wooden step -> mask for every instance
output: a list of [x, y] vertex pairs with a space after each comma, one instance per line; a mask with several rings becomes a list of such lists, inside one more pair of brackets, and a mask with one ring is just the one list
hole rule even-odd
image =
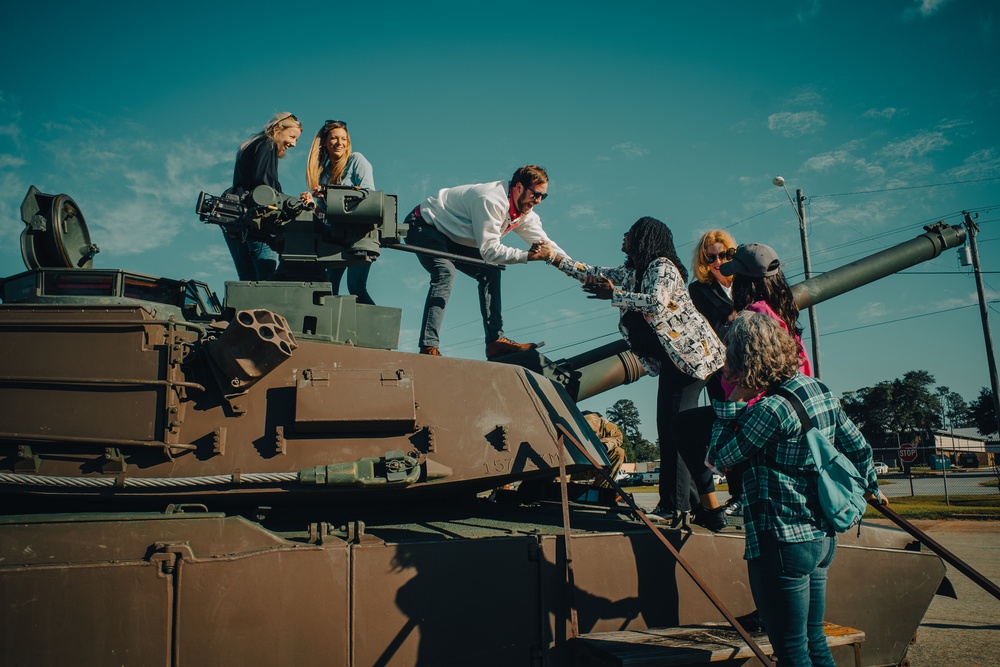
[[[754, 654], [735, 630], [728, 623], [706, 623], [702, 625], [635, 631], [601, 632], [581, 635], [573, 642], [580, 667], [659, 667], [704, 665], [712, 663], [753, 658]], [[860, 644], [866, 638], [863, 631], [826, 622], [824, 628], [829, 646], [854, 645], [855, 663], [860, 665]], [[749, 634], [768, 656], [773, 653], [766, 633], [757, 632]]]

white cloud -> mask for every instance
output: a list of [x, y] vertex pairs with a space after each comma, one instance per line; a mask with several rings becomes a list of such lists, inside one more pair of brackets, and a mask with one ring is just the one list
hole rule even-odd
[[851, 141], [831, 151], [818, 154], [807, 159], [804, 164], [804, 168], [819, 172], [834, 169], [840, 167], [846, 167], [862, 175], [867, 179], [880, 180], [884, 178], [884, 170], [882, 166], [872, 162], [858, 154], [863, 152], [865, 146], [859, 141]]
[[91, 230], [91, 234], [103, 251], [111, 255], [130, 255], [156, 249], [161, 249], [168, 245], [173, 238], [184, 229], [184, 222], [190, 222], [190, 218], [183, 220], [168, 215], [153, 201], [134, 199], [103, 210], [97, 210], [92, 214], [88, 214], [88, 226]]
[[23, 166], [27, 162], [24, 158], [17, 156], [4, 154], [0, 154], [0, 169], [14, 167], [14, 168]]
[[786, 104], [796, 106], [817, 106], [823, 102], [823, 96], [816, 90], [810, 87], [806, 87], [797, 90], [786, 100]]
[[820, 8], [820, 4], [819, 0], [807, 0], [809, 1], [800, 3], [795, 13], [796, 19], [799, 23], [806, 23], [812, 20], [818, 15]]
[[779, 112], [768, 117], [768, 128], [788, 138], [793, 138], [816, 132], [820, 128], [825, 126], [826, 122], [821, 114], [815, 111], [807, 111], [803, 112]]
[[583, 216], [592, 217], [595, 213], [595, 207], [591, 204], [576, 204], [572, 205], [568, 214], [568, 217], [573, 218], [578, 218]]
[[951, 0], [916, 0], [916, 11], [923, 19], [931, 16], [941, 10]]
[[882, 109], [870, 109], [862, 113], [864, 117], [887, 120], [891, 120], [900, 111], [893, 107], [887, 107]]
[[989, 148], [974, 152], [965, 159], [962, 165], [949, 170], [948, 175], [958, 180], [972, 180], [997, 176], [1000, 172], [1000, 156], [995, 148]]
[[889, 143], [880, 150], [879, 154], [889, 159], [896, 160], [908, 160], [914, 157], [922, 157], [930, 152], [942, 149], [951, 144], [941, 132], [923, 132], [915, 136], [898, 142]]
[[4, 125], [0, 125], [0, 136], [7, 136], [11, 137], [11, 139], [16, 141], [20, 135], [20, 127], [15, 123], [11, 123]]
[[888, 311], [884, 304], [880, 302], [870, 302], [860, 307], [857, 311], [858, 320], [862, 322], [873, 321], [884, 319]]
[[628, 157], [634, 158], [646, 155], [649, 151], [643, 147], [631, 142], [625, 142], [613, 146], [612, 149], [621, 153]]

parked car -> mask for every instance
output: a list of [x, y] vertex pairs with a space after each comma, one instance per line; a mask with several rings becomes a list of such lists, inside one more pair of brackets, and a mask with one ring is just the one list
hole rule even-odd
[[978, 456], [974, 453], [970, 452], [966, 452], [958, 455], [958, 465], [965, 468], [978, 468], [980, 464]]
[[642, 473], [633, 472], [631, 473], [627, 473], [624, 478], [623, 477], [619, 483], [622, 487], [630, 486], [637, 486], [643, 484], [642, 479]]
[[885, 475], [889, 473], [889, 468], [887, 464], [879, 461], [874, 463], [874, 468], [877, 475]]

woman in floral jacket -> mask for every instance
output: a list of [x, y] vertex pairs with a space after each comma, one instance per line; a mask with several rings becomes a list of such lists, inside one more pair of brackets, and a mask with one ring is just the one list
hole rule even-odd
[[[671, 232], [660, 220], [643, 216], [624, 235], [622, 250], [626, 255], [626, 262], [618, 267], [595, 267], [556, 254], [552, 264], [568, 275], [584, 283], [583, 288], [594, 298], [608, 300], [621, 311], [620, 330], [649, 374], [659, 378], [657, 401], [657, 429], [661, 453], [660, 486], [660, 503], [655, 512], [668, 512], [675, 523], [685, 521], [690, 508], [690, 472], [680, 458], [674, 445], [670, 427], [671, 418], [682, 408], [694, 407], [705, 380], [724, 364], [725, 350], [712, 328], [692, 304], [686, 285], [688, 273], [676, 253]], [[717, 508], [710, 470], [697, 470], [695, 483], [704, 502]]]

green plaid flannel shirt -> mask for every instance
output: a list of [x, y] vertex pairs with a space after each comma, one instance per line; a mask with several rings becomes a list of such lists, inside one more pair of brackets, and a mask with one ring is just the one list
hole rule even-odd
[[[782, 542], [804, 542], [835, 533], [820, 510], [816, 483], [818, 475], [796, 411], [787, 400], [777, 395], [766, 394], [754, 403], [712, 401], [716, 416], [708, 459], [715, 467], [727, 467], [743, 461], [751, 462], [744, 479], [746, 548], [744, 558], [748, 560], [759, 557], [758, 534], [763, 530]], [[848, 458], [868, 481], [868, 490], [877, 493], [878, 485], [872, 462], [871, 448], [857, 427], [845, 414], [838, 399], [819, 381], [800, 374], [780, 385], [798, 395], [817, 428]]]

